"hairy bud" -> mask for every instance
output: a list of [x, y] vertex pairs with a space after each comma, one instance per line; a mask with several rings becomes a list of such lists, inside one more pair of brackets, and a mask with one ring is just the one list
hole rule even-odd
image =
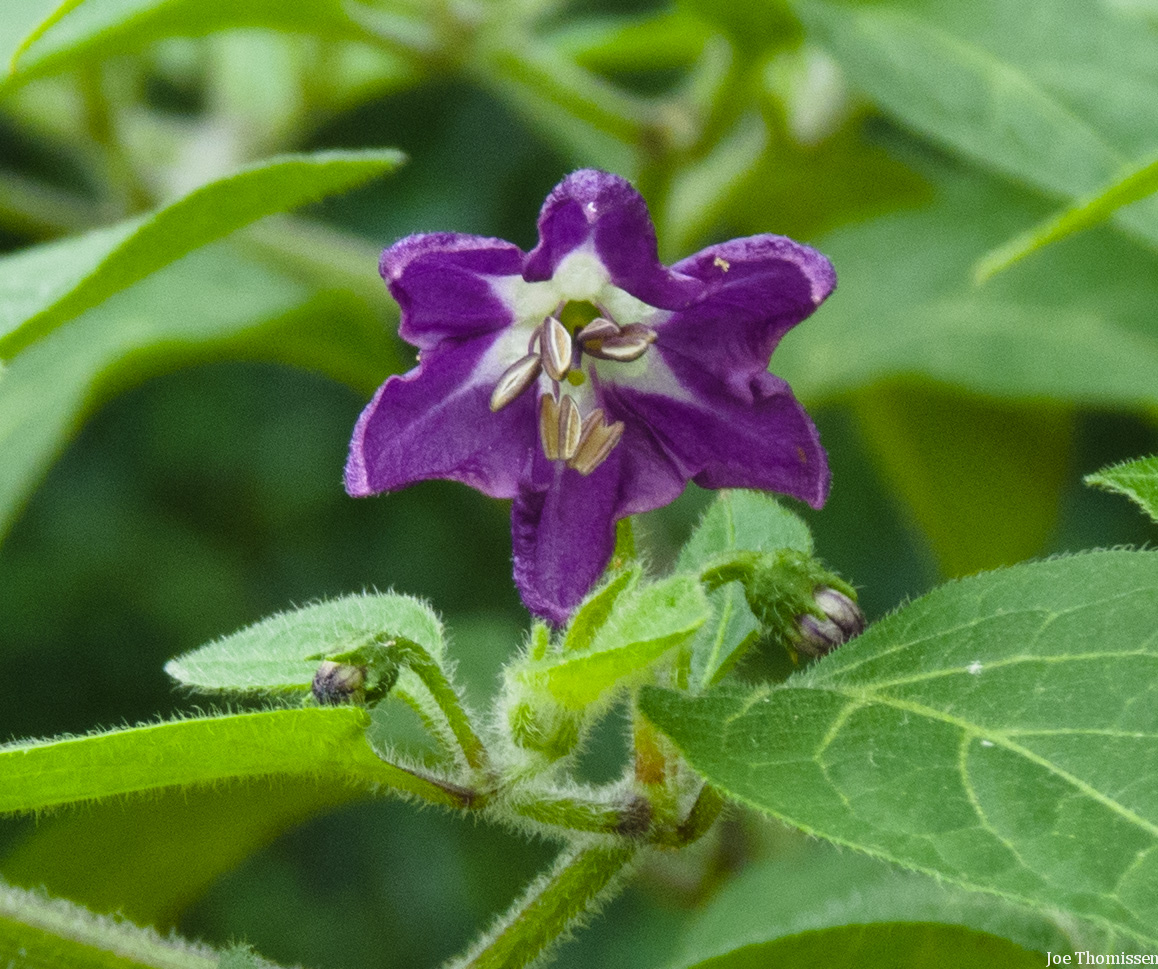
[[367, 669], [363, 666], [324, 661], [319, 665], [312, 682], [312, 692], [319, 705], [337, 705], [347, 703], [359, 703], [364, 701]]

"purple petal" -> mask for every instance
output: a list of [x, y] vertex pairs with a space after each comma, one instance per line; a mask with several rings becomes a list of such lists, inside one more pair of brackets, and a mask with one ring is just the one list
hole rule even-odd
[[355, 427], [345, 474], [348, 494], [362, 496], [397, 489], [418, 481], [436, 478], [456, 480], [495, 498], [512, 498], [519, 492], [519, 483], [529, 474], [537, 447], [535, 395], [527, 392], [495, 414], [489, 408], [490, 395], [500, 372], [488, 373], [479, 364], [493, 339], [485, 337], [424, 352], [421, 365], [404, 376], [391, 376], [364, 410]]
[[729, 241], [706, 249], [673, 267], [706, 283], [706, 292], [700, 300], [657, 325], [658, 343], [666, 350], [687, 356], [725, 380], [744, 382], [753, 373], [766, 371], [771, 354], [785, 332], [811, 314], [835, 287], [835, 274], [829, 261], [816, 250], [780, 236], [764, 235]]
[[554, 479], [546, 489], [524, 489], [512, 504], [512, 541], [515, 581], [526, 608], [560, 626], [598, 580], [610, 560], [615, 545], [615, 506], [620, 472], [618, 447], [598, 469], [585, 477], [559, 463], [553, 464]]
[[814, 425], [784, 380], [763, 371], [750, 376], [741, 389], [672, 359], [673, 369], [686, 393], [678, 397], [642, 392], [628, 387], [607, 384], [601, 389], [609, 408], [632, 425], [645, 424], [683, 476], [706, 488], [742, 487], [791, 495], [817, 508], [825, 503], [831, 474]]
[[481, 335], [509, 325], [513, 319], [511, 310], [492, 289], [488, 277], [517, 276], [521, 271], [524, 255], [518, 247], [502, 240], [452, 233], [411, 235], [384, 251], [380, 260], [380, 272], [401, 309], [400, 337], [425, 350], [448, 338], [457, 339]]
[[522, 275], [530, 282], [550, 279], [565, 256], [589, 243], [610, 274], [612, 284], [625, 290], [644, 302], [662, 309], [677, 309], [686, 305], [703, 291], [701, 282], [664, 267], [659, 261], [656, 236], [644, 199], [625, 179], [601, 171], [586, 169], [570, 174], [548, 196], [539, 216], [539, 243], [526, 259]]
[[626, 426], [623, 438], [604, 463], [588, 477], [537, 454], [531, 483], [516, 499], [512, 508], [512, 531], [516, 584], [528, 609], [561, 625], [597, 581], [606, 567], [614, 550], [615, 522], [627, 516], [641, 513], [669, 504], [682, 493], [687, 481], [646, 426], [635, 422]]

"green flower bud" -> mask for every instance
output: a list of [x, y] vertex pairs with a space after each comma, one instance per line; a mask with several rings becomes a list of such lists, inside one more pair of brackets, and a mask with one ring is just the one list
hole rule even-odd
[[809, 555], [788, 548], [774, 553], [737, 557], [712, 571], [709, 581], [739, 581], [743, 583], [748, 604], [767, 635], [785, 645], [792, 652], [812, 656], [824, 655], [863, 631], [866, 621], [856, 602], [856, 593], [851, 587]]

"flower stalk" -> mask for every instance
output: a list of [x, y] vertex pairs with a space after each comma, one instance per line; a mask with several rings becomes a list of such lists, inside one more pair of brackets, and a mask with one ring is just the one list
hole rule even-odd
[[637, 845], [620, 840], [609, 842], [593, 839], [575, 842], [560, 855], [551, 871], [535, 881], [505, 915], [463, 956], [444, 965], [443, 969], [520, 969], [533, 963], [549, 951], [587, 918], [616, 891], [639, 849]]

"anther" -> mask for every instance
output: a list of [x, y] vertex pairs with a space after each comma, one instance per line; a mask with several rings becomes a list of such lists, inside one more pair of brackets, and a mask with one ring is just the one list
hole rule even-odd
[[572, 338], [566, 327], [554, 317], [548, 317], [544, 324], [541, 336], [541, 358], [543, 367], [552, 380], [557, 382], [563, 380], [571, 369], [573, 350]]
[[544, 394], [540, 400], [539, 427], [541, 445], [545, 456], [549, 460], [557, 460], [560, 456], [560, 407], [551, 394]]
[[528, 354], [517, 361], [505, 370], [495, 386], [490, 399], [490, 410], [495, 413], [510, 403], [532, 384], [539, 375], [541, 368], [540, 358], [533, 354]]
[[591, 474], [599, 465], [603, 463], [623, 436], [624, 424], [619, 420], [609, 426], [603, 422], [604, 415], [602, 409], [595, 409], [584, 421], [579, 443], [575, 454], [568, 462], [568, 466], [585, 476]]
[[624, 362], [635, 360], [642, 356], [656, 339], [656, 332], [643, 324], [632, 323], [606, 336], [591, 336], [581, 343], [582, 350], [595, 358]]
[[571, 460], [575, 455], [581, 439], [582, 423], [579, 410], [571, 396], [564, 394], [559, 410], [558, 457], [566, 461]]
[[620, 327], [615, 323], [603, 317], [597, 317], [578, 331], [575, 338], [578, 343], [585, 348], [587, 343], [600, 341], [607, 338], [615, 336], [620, 333]]

